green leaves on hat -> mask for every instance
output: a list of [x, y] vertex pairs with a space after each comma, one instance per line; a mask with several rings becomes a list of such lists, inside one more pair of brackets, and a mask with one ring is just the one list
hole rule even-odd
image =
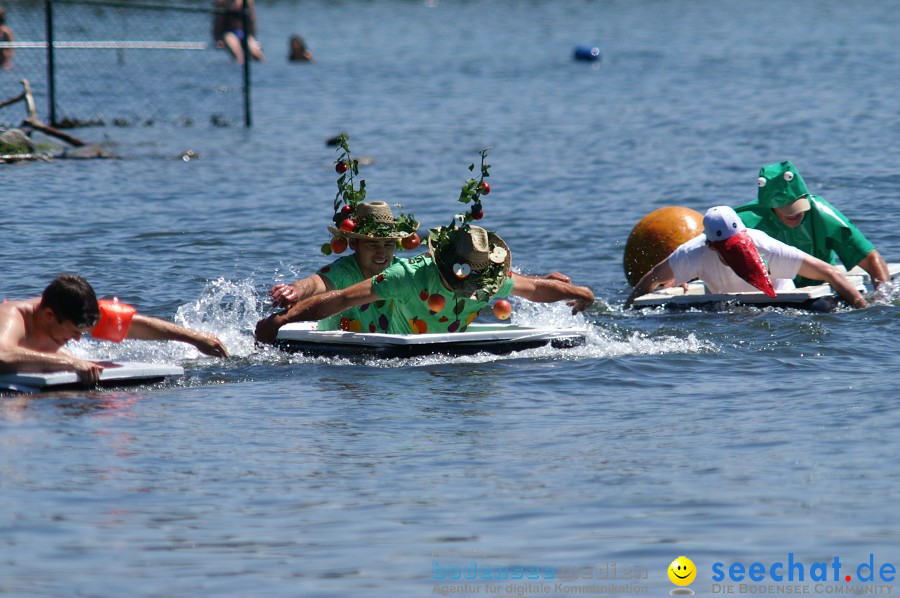
[[[481, 205], [482, 197], [491, 191], [486, 179], [490, 176], [490, 165], [485, 161], [491, 146], [480, 150], [481, 162], [479, 178], [469, 178], [462, 187], [458, 201], [465, 204], [473, 204], [472, 209], [464, 213], [455, 215], [449, 226], [431, 229], [428, 241], [435, 263], [443, 279], [454, 292], [457, 298], [465, 298], [483, 302], [489, 301], [499, 290], [509, 275], [509, 258], [497, 263], [492, 261], [479, 270], [473, 268], [472, 272], [462, 277], [457, 276], [453, 268], [459, 257], [455, 252], [458, 236], [471, 234], [472, 222], [479, 219], [483, 214]], [[487, 231], [490, 247], [495, 248], [501, 244], [504, 250], [509, 250], [494, 232]], [[469, 170], [473, 172], [476, 167], [474, 163], [469, 165]]]
[[[490, 164], [486, 163], [486, 156], [491, 147], [486, 147], [480, 151], [481, 160], [480, 175], [479, 179], [471, 178], [467, 179], [461, 190], [458, 201], [465, 204], [473, 203], [472, 209], [462, 214], [457, 214], [450, 226], [455, 226], [458, 219], [462, 227], [469, 225], [473, 220], [480, 219], [483, 212], [481, 201], [482, 195], [487, 195], [490, 191], [490, 187], [485, 179], [489, 177]], [[470, 171], [474, 171], [475, 167], [474, 162], [468, 166]]]
[[336, 168], [341, 175], [337, 181], [338, 190], [334, 202], [334, 211], [339, 212], [342, 203], [354, 207], [358, 203], [364, 201], [366, 195], [365, 180], [360, 180], [358, 190], [354, 184], [354, 177], [359, 176], [359, 162], [351, 157], [351, 151], [348, 143], [349, 135], [342, 133], [337, 139], [341, 154], [335, 162]]
[[[400, 213], [391, 224], [371, 218], [355, 219], [357, 205], [366, 200], [366, 180], [357, 178], [359, 174], [359, 162], [353, 158], [349, 143], [349, 136], [343, 132], [336, 140], [340, 154], [335, 161], [335, 170], [340, 175], [337, 180], [337, 192], [334, 199], [334, 212], [333, 221], [337, 227], [360, 236], [367, 236], [375, 238], [388, 238], [396, 235], [396, 233], [411, 234], [417, 230], [419, 224], [412, 214]], [[341, 225], [348, 219], [353, 222], [352, 228], [345, 228]], [[399, 204], [394, 205], [399, 208]]]
[[[464, 278], [458, 278], [453, 270], [453, 265], [458, 258], [454, 249], [457, 244], [457, 235], [469, 235], [469, 227], [467, 223], [462, 227], [442, 227], [429, 230], [429, 246], [432, 250], [434, 264], [457, 298], [465, 298], [487, 303], [493, 296], [497, 294], [509, 275], [508, 262], [497, 263], [491, 262], [482, 270], [474, 271]], [[498, 238], [493, 232], [488, 232], [491, 246], [497, 246]]]

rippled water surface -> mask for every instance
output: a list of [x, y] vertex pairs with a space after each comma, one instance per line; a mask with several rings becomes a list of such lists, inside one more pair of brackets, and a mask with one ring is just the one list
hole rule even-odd
[[[897, 494], [898, 295], [889, 289], [867, 310], [814, 315], [786, 310], [737, 309], [715, 313], [630, 313], [620, 309], [629, 289], [621, 265], [625, 237], [642, 215], [668, 204], [698, 209], [751, 200], [760, 165], [790, 158], [813, 189], [851, 216], [889, 261], [900, 261], [900, 238], [892, 216], [900, 207], [897, 15], [893, 2], [466, 1], [274, 2], [259, 3], [259, 36], [270, 59], [253, 70], [254, 128], [168, 125], [77, 129], [77, 134], [126, 159], [1, 165], [0, 292], [9, 299], [36, 295], [60, 270], [81, 272], [104, 295], [117, 295], [145, 312], [216, 332], [235, 356], [216, 361], [178, 344], [80, 342], [74, 351], [89, 357], [177, 362], [187, 369], [183, 380], [136, 390], [0, 398], [0, 593], [15, 596], [433, 596], [436, 577], [457, 567], [616, 567], [621, 587], [625, 568], [647, 568], [637, 588], [612, 588], [607, 595], [665, 594], [673, 587], [664, 571], [676, 555], [689, 555], [699, 570], [693, 590], [710, 596], [715, 562], [833, 561], [900, 564]], [[491, 145], [492, 187], [483, 223], [503, 234], [522, 273], [564, 272], [595, 291], [597, 304], [574, 321], [563, 306], [515, 306], [518, 323], [588, 326], [588, 344], [572, 351], [535, 350], [506, 357], [427, 358], [360, 363], [294, 356], [254, 346], [251, 334], [272, 281], [292, 279], [318, 268], [334, 193], [333, 150], [324, 140], [348, 130], [355, 154], [372, 159], [363, 171], [371, 198], [401, 203], [429, 227], [448, 223], [477, 150]], [[301, 32], [318, 59], [307, 66], [286, 63], [287, 37]], [[572, 62], [572, 49], [582, 43], [601, 47], [602, 64]], [[504, 589], [492, 595], [571, 595], [565, 588]], [[0, 72], [0, 97], [16, 94], [20, 72]], [[18, 122], [18, 107], [0, 109], [0, 122]], [[211, 70], [231, 68], [223, 54], [210, 55]], [[191, 102], [188, 89], [171, 101]]]

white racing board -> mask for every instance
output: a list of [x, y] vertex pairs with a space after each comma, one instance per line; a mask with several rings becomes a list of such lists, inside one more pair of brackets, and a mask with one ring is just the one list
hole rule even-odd
[[[748, 292], [716, 294], [707, 292], [702, 281], [689, 283], [686, 293], [680, 286], [658, 290], [635, 299], [633, 303], [634, 309], [663, 307], [676, 310], [693, 309], [720, 309], [723, 304], [736, 304], [760, 307], [776, 307], [801, 309], [818, 312], [834, 311], [840, 304], [840, 299], [828, 284], [823, 284], [778, 292], [776, 298], [771, 298], [761, 292]], [[850, 280], [862, 294], [872, 290], [870, 276], [857, 266], [846, 274]], [[900, 264], [887, 264], [893, 281], [896, 281], [900, 270]]]
[[449, 333], [407, 334], [360, 333], [340, 331], [318, 331], [312, 321], [285, 325], [279, 331], [275, 344], [288, 351], [320, 356], [324, 355], [398, 357], [411, 357], [431, 354], [466, 355], [484, 352], [494, 354], [506, 354], [517, 351], [549, 345], [555, 348], [568, 348], [583, 345], [585, 341], [586, 331], [581, 329], [534, 328], [503, 324], [472, 324], [465, 332]]
[[[133, 362], [99, 362], [104, 368], [101, 373], [99, 387], [117, 387], [141, 385], [159, 382], [168, 377], [181, 376], [185, 373], [183, 368], [177, 365]], [[0, 391], [8, 391], [24, 393], [33, 393], [45, 391], [90, 388], [83, 383], [75, 372], [66, 371], [61, 372], [4, 374], [0, 374]]]

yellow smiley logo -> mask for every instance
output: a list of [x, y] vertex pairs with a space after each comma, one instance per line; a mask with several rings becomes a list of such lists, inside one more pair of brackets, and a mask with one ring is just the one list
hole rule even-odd
[[687, 586], [696, 578], [696, 568], [693, 562], [685, 556], [679, 556], [668, 566], [668, 575], [673, 584], [680, 586]]

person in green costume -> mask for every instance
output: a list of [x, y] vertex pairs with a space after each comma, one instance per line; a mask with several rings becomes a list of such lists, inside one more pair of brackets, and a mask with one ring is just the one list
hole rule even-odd
[[[835, 264], [838, 257], [848, 271], [858, 265], [869, 274], [875, 287], [890, 280], [890, 272], [884, 260], [872, 244], [849, 219], [822, 197], [810, 194], [804, 181], [790, 161], [763, 166], [760, 170], [758, 182], [759, 187], [757, 200], [734, 208], [746, 226], [761, 230], [774, 238], [803, 251], [830, 264]], [[815, 285], [821, 282], [799, 276], [794, 280], [797, 287]]]
[[[384, 202], [358, 203], [355, 209], [354, 218], [361, 233], [329, 227], [329, 231], [337, 238], [346, 239], [353, 252], [321, 268], [314, 274], [289, 284], [277, 284], [270, 289], [270, 298], [275, 306], [289, 308], [303, 299], [338, 289], [342, 289], [376, 276], [389, 267], [400, 262], [394, 255], [397, 241], [413, 234], [398, 231], [393, 213], [389, 205]], [[389, 332], [393, 306], [390, 301], [378, 300], [368, 304], [361, 305], [318, 321], [317, 330], [343, 330], [357, 332]]]
[[431, 257], [421, 256], [404, 260], [372, 278], [342, 290], [314, 296], [295, 304], [289, 309], [259, 321], [256, 328], [257, 341], [273, 343], [280, 327], [290, 322], [318, 320], [350, 308], [380, 300], [394, 301], [393, 329], [400, 333], [430, 333], [463, 332], [482, 308], [492, 300], [512, 294], [536, 302], [568, 301], [574, 315], [592, 305], [595, 297], [590, 289], [553, 279], [522, 276], [510, 271], [511, 251], [499, 236], [480, 227], [465, 224], [434, 229], [429, 234]]

